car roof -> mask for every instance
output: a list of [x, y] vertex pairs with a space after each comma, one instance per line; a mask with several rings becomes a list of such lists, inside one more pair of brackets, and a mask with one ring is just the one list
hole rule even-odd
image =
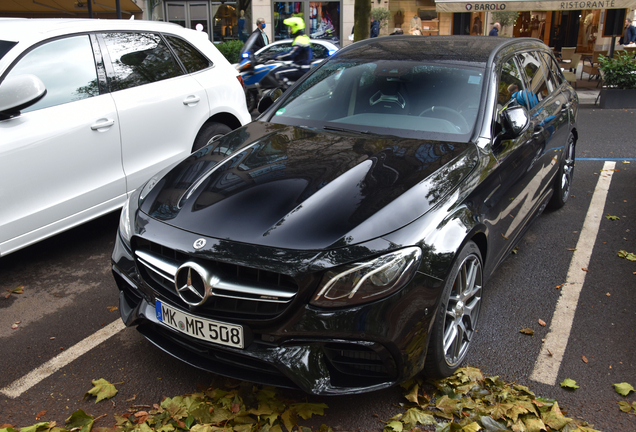
[[93, 31], [114, 30], [134, 30], [163, 31], [175, 33], [180, 33], [184, 31], [190, 31], [176, 24], [164, 22], [143, 20], [90, 19], [28, 18], [8, 18], [0, 20], [0, 40], [18, 42], [26, 40], [42, 39], [68, 33]]
[[513, 38], [482, 36], [431, 36], [394, 35], [369, 39], [352, 44], [338, 51], [334, 56], [335, 58], [367, 61], [380, 60], [442, 61], [446, 62], [473, 63], [487, 64], [496, 54], [527, 47], [548, 47], [539, 40], [530, 38]]

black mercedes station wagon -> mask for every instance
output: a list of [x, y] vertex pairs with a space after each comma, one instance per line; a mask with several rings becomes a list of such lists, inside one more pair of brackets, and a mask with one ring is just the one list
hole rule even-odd
[[298, 388], [313, 394], [344, 394], [375, 390], [399, 383], [422, 371], [430, 377], [449, 376], [465, 359], [478, 322], [484, 284], [547, 205], [559, 209], [568, 199], [573, 172], [577, 127], [578, 99], [547, 46], [535, 39], [449, 36], [391, 36], [359, 42], [344, 48], [279, 97], [259, 119], [210, 143], [172, 168], [159, 173], [136, 191], [124, 209], [112, 258], [114, 276], [120, 290], [120, 312], [126, 326], [135, 326], [152, 344], [191, 365], [222, 375], [269, 385]]

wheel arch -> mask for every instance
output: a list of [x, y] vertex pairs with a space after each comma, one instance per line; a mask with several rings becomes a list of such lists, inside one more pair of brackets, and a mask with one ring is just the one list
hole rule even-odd
[[224, 124], [228, 126], [233, 130], [238, 128], [242, 126], [242, 125], [238, 118], [231, 114], [226, 112], [224, 112], [215, 114], [208, 119], [201, 127], [199, 131], [208, 124], [213, 123], [220, 123]]

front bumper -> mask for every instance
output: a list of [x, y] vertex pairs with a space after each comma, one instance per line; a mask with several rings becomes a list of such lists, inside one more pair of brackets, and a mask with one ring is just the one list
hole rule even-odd
[[[243, 325], [247, 339], [244, 349], [223, 346], [193, 338], [169, 327], [158, 321], [155, 311], [155, 298], [183, 311], [189, 310], [185, 304], [179, 304], [156, 290], [144, 280], [131, 251], [124, 244], [118, 236], [112, 258], [113, 264], [112, 270], [119, 289], [121, 318], [127, 326], [136, 325], [139, 331], [156, 346], [173, 356], [195, 367], [232, 378], [281, 387], [299, 388], [308, 393], [328, 395], [360, 393], [388, 387], [412, 377], [423, 368], [430, 329], [441, 289], [441, 281], [420, 273], [404, 288], [390, 296], [375, 302], [344, 309], [323, 309], [310, 306], [307, 302], [315, 287], [300, 290], [293, 302], [278, 316], [259, 319], [240, 317], [232, 321], [226, 316], [219, 320]], [[183, 244], [193, 244], [186, 237]]]

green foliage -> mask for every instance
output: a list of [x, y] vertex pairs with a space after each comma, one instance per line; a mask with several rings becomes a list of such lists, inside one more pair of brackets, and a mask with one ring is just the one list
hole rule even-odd
[[380, 28], [383, 28], [387, 26], [389, 21], [391, 17], [391, 12], [386, 8], [380, 7], [376, 7], [371, 10], [371, 15], [375, 20], [379, 22]]
[[599, 67], [603, 74], [603, 82], [606, 87], [621, 89], [636, 89], [636, 60], [628, 52], [616, 52], [613, 59], [599, 54]]
[[240, 51], [244, 43], [239, 40], [230, 40], [232, 41], [223, 42], [215, 45], [216, 47], [227, 60], [231, 64], [239, 62], [239, 57]]
[[502, 27], [505, 26], [514, 24], [517, 20], [520, 12], [508, 11], [501, 11], [499, 12], [493, 12], [491, 15], [492, 25], [496, 22], [500, 23]]

